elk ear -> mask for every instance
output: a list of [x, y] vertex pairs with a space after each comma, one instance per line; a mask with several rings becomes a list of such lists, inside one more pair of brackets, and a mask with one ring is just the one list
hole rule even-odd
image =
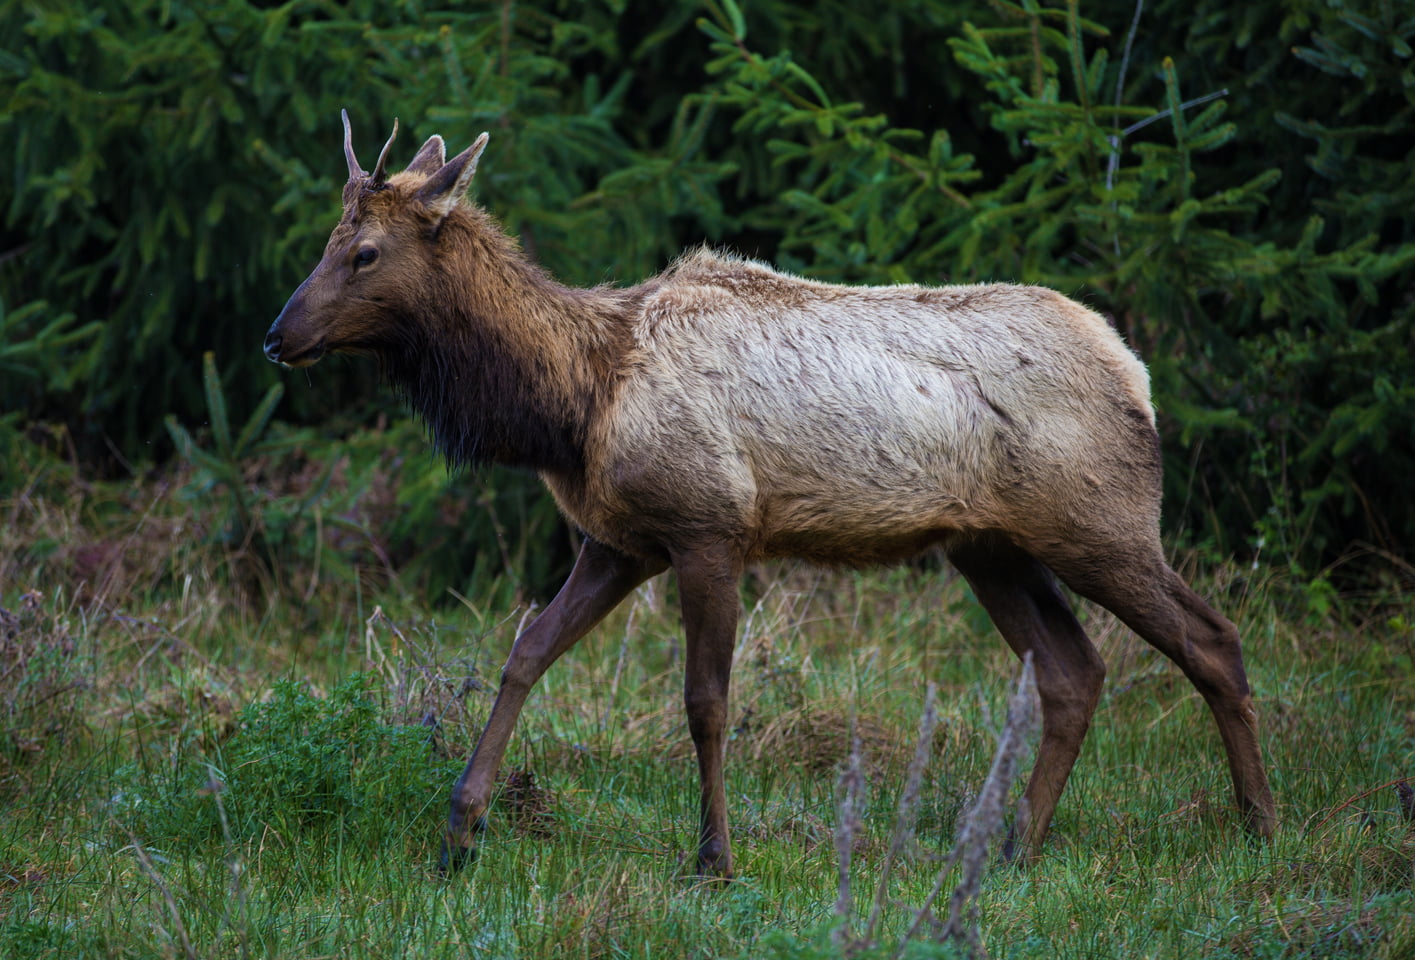
[[445, 218], [456, 206], [465, 192], [476, 170], [478, 159], [488, 143], [489, 135], [483, 132], [470, 147], [449, 161], [433, 174], [417, 193], [417, 197], [435, 213], [439, 221]]
[[445, 163], [445, 153], [444, 140], [438, 135], [433, 135], [426, 141], [405, 170], [431, 175], [440, 169]]

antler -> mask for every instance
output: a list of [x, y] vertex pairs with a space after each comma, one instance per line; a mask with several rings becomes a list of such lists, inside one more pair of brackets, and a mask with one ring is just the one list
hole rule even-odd
[[[359, 179], [369, 176], [357, 162], [352, 143], [352, 132], [347, 109], [341, 109], [341, 114], [344, 130], [344, 149], [348, 166], [350, 180]], [[382, 157], [380, 157], [380, 168], [382, 164]]]
[[398, 133], [399, 125], [398, 119], [395, 117], [392, 131], [379, 156], [371, 178], [371, 185], [376, 187], [381, 185], [387, 179], [387, 173], [385, 165], [389, 151]]

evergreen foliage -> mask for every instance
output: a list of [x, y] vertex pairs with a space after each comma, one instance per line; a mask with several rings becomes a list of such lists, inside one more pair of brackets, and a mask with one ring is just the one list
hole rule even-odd
[[[23, 419], [67, 422], [86, 458], [150, 459], [148, 443], [166, 444], [165, 415], [190, 423], [207, 408], [199, 355], [219, 356], [233, 419], [245, 423], [280, 376], [258, 353], [264, 329], [317, 255], [335, 218], [344, 169], [335, 117], [348, 105], [362, 154], [377, 148], [396, 114], [411, 134], [393, 151], [395, 168], [433, 131], [463, 144], [483, 128], [494, 138], [476, 193], [548, 268], [571, 283], [633, 282], [696, 242], [721, 243], [816, 277], [854, 282], [1013, 280], [1049, 284], [1108, 314], [1151, 366], [1167, 457], [1169, 526], [1221, 554], [1258, 552], [1314, 576], [1354, 547], [1401, 559], [1415, 538], [1415, 513], [1404, 480], [1415, 470], [1415, 16], [1394, 0], [1232, 3], [1116, 0], [899, 0], [878, 10], [850, 2], [534, 0], [481, 4], [220, 0], [216, 3], [0, 0], [0, 29], [17, 40], [0, 53], [0, 127], [11, 150], [0, 239], [0, 403]], [[365, 364], [345, 364], [292, 379], [278, 418], [317, 423], [336, 411], [385, 409]]]

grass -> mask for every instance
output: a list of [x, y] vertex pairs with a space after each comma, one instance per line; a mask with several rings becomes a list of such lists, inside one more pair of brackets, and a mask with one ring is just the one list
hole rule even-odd
[[[740, 882], [709, 890], [682, 879], [696, 819], [696, 774], [681, 708], [681, 644], [672, 578], [649, 583], [546, 675], [523, 716], [503, 772], [508, 775], [478, 864], [448, 881], [433, 870], [446, 795], [490, 705], [498, 669], [526, 612], [509, 587], [432, 609], [391, 586], [386, 573], [352, 582], [285, 568], [271, 581], [301, 584], [287, 596], [243, 597], [238, 548], [208, 542], [215, 520], [161, 479], [91, 485], [32, 473], [0, 502], [0, 734], [0, 957], [520, 957], [894, 957], [989, 770], [1017, 665], [961, 584], [945, 571], [830, 572], [789, 565], [758, 571], [745, 583], [727, 777]], [[1350, 598], [1318, 617], [1303, 604], [1301, 588], [1265, 571], [1216, 565], [1193, 574], [1198, 588], [1241, 625], [1282, 825], [1271, 844], [1251, 845], [1237, 827], [1217, 735], [1203, 704], [1173, 667], [1099, 610], [1081, 609], [1111, 668], [1105, 695], [1040, 862], [1025, 870], [990, 866], [975, 902], [982, 945], [993, 958], [1259, 958], [1415, 956], [1415, 826], [1402, 811], [1395, 783], [1415, 774], [1415, 617], [1407, 594]], [[924, 744], [928, 761], [911, 812], [918, 844], [893, 864], [872, 945], [837, 936], [841, 779], [857, 737], [863, 784], [849, 846], [855, 932], [871, 909], [918, 736], [927, 678], [937, 686], [937, 723]], [[906, 957], [955, 956], [961, 946], [914, 942]]]

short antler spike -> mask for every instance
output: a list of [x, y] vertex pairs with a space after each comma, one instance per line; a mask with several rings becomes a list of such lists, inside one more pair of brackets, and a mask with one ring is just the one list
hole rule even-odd
[[399, 120], [395, 117], [392, 131], [379, 156], [371, 178], [372, 185], [377, 186], [381, 185], [387, 178], [386, 161], [391, 147], [398, 133], [399, 125]]
[[352, 132], [347, 109], [341, 109], [341, 115], [344, 131], [344, 149], [349, 171], [350, 180], [366, 177], [367, 173], [360, 166], [355, 155], [352, 142]]

